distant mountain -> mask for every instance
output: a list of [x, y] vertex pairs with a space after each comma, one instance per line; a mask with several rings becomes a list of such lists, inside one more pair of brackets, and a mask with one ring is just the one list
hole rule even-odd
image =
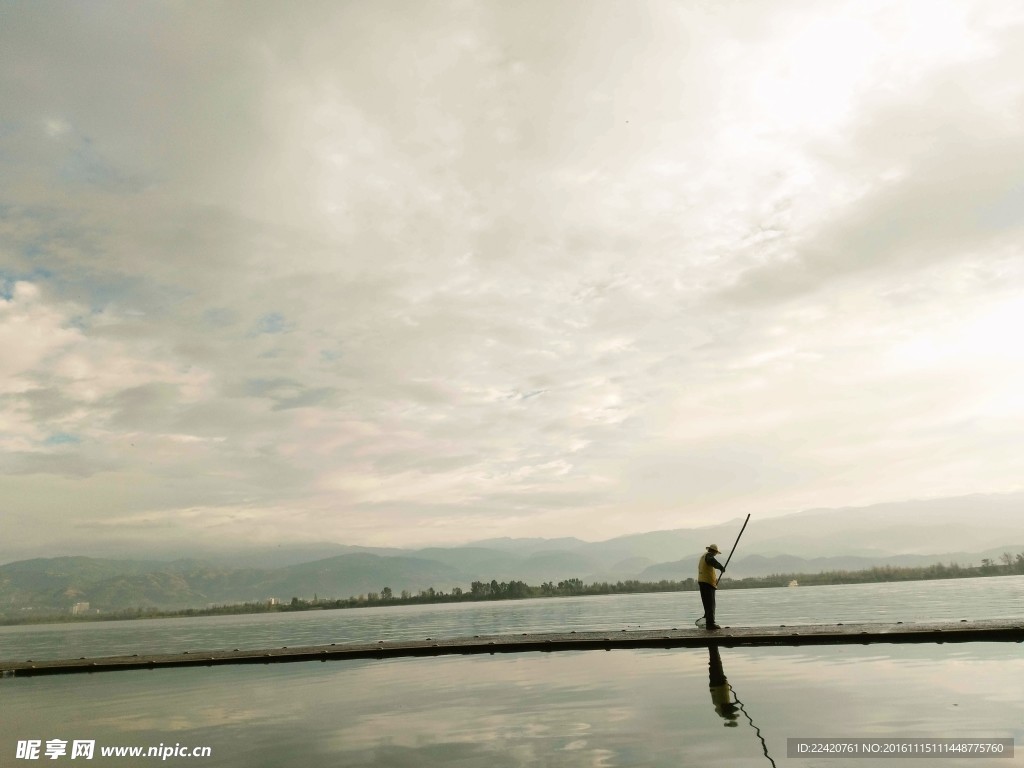
[[247, 584], [259, 581], [262, 572], [255, 570], [235, 571], [207, 567], [181, 572], [151, 572], [140, 575], [127, 575], [111, 578], [91, 585], [83, 586], [78, 592], [77, 601], [89, 602], [91, 608], [106, 611], [135, 607], [170, 609], [189, 607], [203, 607], [213, 602], [236, 602], [226, 595], [243, 594]]
[[355, 553], [277, 569], [238, 569], [197, 561], [162, 562], [116, 561], [78, 557], [27, 561], [0, 566], [0, 613], [20, 616], [24, 611], [65, 612], [78, 602], [88, 602], [91, 608], [107, 611], [138, 607], [172, 609], [265, 600], [272, 597], [282, 600], [298, 597], [346, 598], [390, 588], [397, 594], [406, 589], [416, 591], [433, 586], [447, 591], [456, 586], [470, 585], [461, 573], [444, 564], [420, 558], [392, 557]]
[[415, 551], [415, 556], [441, 563], [464, 574], [477, 574], [470, 581], [484, 578], [478, 574], [489, 573], [488, 581], [494, 579], [507, 581], [521, 579], [524, 572], [524, 557], [507, 551], [487, 548], [482, 546], [446, 548], [428, 548]]
[[[697, 559], [709, 542], [717, 543], [727, 558], [743, 521], [739, 518], [714, 526], [633, 534], [595, 543], [575, 539], [494, 539], [459, 547], [433, 547], [416, 550], [354, 547], [327, 542], [222, 552], [200, 559], [168, 561], [78, 557], [32, 559], [0, 566], [0, 612], [10, 615], [29, 608], [62, 612], [78, 601], [103, 610], [137, 607], [175, 608], [293, 597], [346, 598], [390, 588], [395, 592], [468, 587], [472, 581], [525, 581], [533, 585], [577, 577], [586, 582], [638, 579], [645, 581], [678, 580], [692, 577]], [[774, 518], [752, 517], [728, 573], [734, 577], [860, 569], [886, 565], [911, 566], [954, 561], [966, 565], [1024, 551], [1024, 493], [999, 496], [976, 496], [836, 510], [815, 510]]]
[[174, 573], [194, 567], [195, 561], [183, 561], [169, 562], [99, 559], [84, 557], [62, 557], [58, 558], [38, 558], [0, 566], [0, 605], [24, 602], [31, 600], [44, 604], [69, 604], [80, 601], [84, 589], [111, 579], [124, 578], [136, 578], [157, 572]]
[[[619, 561], [604, 571], [586, 571], [593, 561], [560, 553], [547, 553], [519, 561], [520, 575], [499, 574], [481, 559], [488, 550], [476, 549], [476, 571], [459, 570], [450, 564], [424, 558], [392, 557], [355, 553], [278, 569], [234, 569], [198, 561], [156, 562], [97, 560], [82, 557], [27, 561], [0, 566], [0, 617], [66, 613], [74, 604], [88, 602], [91, 608], [106, 612], [135, 608], [174, 609], [264, 601], [272, 597], [286, 603], [291, 597], [333, 599], [381, 592], [389, 586], [396, 595], [405, 590], [415, 593], [433, 587], [447, 592], [456, 587], [468, 588], [471, 581], [502, 581], [523, 580], [535, 585], [580, 577], [585, 583], [636, 579], [650, 582], [692, 579], [700, 552], [673, 562], [652, 564], [646, 559]], [[943, 555], [907, 555], [884, 558], [842, 557], [808, 559], [794, 556], [741, 556], [730, 562], [729, 575], [735, 578], [864, 569], [877, 566], [917, 566], [955, 562], [965, 566], [980, 564], [983, 557], [998, 562], [1002, 554], [1024, 552], [1024, 544], [978, 553], [954, 553]]]

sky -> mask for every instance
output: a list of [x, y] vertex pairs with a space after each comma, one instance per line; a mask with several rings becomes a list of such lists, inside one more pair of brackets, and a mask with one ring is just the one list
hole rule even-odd
[[6, 556], [72, 554], [103, 544], [128, 554], [149, 541], [171, 546], [319, 541], [406, 548], [503, 536], [603, 539], [634, 532], [707, 525], [750, 512], [764, 514], [1024, 489], [1024, 10], [1016, 0], [689, 2], [109, 2], [0, 2], [0, 512]]

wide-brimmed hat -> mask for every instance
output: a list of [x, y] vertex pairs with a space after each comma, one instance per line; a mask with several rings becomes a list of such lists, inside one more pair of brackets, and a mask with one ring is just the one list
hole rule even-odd
[[716, 544], [712, 544], [707, 547], [707, 551], [717, 554], [721, 551]]

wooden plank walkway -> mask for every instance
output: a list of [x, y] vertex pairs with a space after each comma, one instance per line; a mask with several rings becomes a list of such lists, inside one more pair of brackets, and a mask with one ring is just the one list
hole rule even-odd
[[482, 654], [579, 650], [609, 650], [615, 648], [665, 648], [718, 646], [789, 646], [829, 644], [991, 642], [1024, 642], [1024, 618], [1013, 620], [997, 620], [919, 623], [873, 623], [760, 627], [725, 627], [715, 632], [695, 628], [654, 630], [591, 631], [533, 634], [515, 634], [342, 644], [250, 650], [191, 650], [173, 654], [138, 654], [107, 657], [52, 660], [0, 661], [0, 673], [3, 677], [229, 664], [261, 664], [298, 661], [364, 659], [455, 654]]

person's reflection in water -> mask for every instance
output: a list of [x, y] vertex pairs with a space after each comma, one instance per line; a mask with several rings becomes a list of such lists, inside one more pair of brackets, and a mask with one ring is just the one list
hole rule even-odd
[[732, 700], [732, 691], [724, 672], [718, 646], [714, 644], [709, 644], [709, 684], [711, 699], [716, 713], [726, 721], [724, 725], [728, 727], [737, 727], [738, 711], [739, 707]]
[[767, 743], [759, 728], [754, 722], [734, 689], [729, 683], [725, 675], [718, 645], [711, 643], [709, 647], [709, 685], [712, 702], [716, 713], [725, 720], [724, 726], [733, 727], [738, 726], [739, 710], [746, 716], [761, 743], [763, 753], [771, 765], [776, 768], [775, 762], [769, 754]]

